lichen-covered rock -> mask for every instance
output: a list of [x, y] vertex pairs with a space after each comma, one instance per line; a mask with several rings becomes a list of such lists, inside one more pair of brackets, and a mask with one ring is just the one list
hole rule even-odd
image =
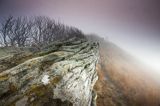
[[[92, 97], [93, 91], [93, 87], [95, 83], [98, 78], [95, 70], [96, 64], [98, 60], [98, 44], [89, 42], [85, 39], [78, 39], [74, 38], [76, 39], [71, 39], [64, 42], [56, 42], [42, 49], [42, 51], [37, 53], [31, 53], [27, 54], [23, 53], [6, 57], [0, 59], [0, 106], [6, 106], [10, 105], [21, 106], [68, 106], [89, 106], [95, 102], [95, 97]], [[94, 94], [96, 97], [95, 93]]]

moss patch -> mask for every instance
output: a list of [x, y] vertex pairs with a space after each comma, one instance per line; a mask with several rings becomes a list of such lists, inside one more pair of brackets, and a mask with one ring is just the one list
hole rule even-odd
[[0, 81], [4, 81], [9, 79], [9, 78], [8, 74], [6, 74], [1, 76], [0, 77]]
[[56, 85], [62, 78], [61, 76], [56, 76], [50, 80], [50, 84], [52, 85]]

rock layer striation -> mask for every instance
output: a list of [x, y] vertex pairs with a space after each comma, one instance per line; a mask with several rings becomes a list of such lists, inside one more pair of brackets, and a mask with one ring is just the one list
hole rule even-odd
[[98, 44], [96, 43], [90, 42], [85, 39], [72, 38], [66, 41], [60, 42], [55, 42], [43, 48], [40, 52], [32, 53], [33, 52], [27, 53], [21, 53], [8, 56], [0, 59], [0, 105], [5, 106], [11, 105], [20, 106], [67, 106], [89, 106], [94, 105], [96, 95], [94, 91], [93, 92], [93, 87], [98, 78], [97, 73], [95, 69], [97, 61], [99, 56], [98, 49]]

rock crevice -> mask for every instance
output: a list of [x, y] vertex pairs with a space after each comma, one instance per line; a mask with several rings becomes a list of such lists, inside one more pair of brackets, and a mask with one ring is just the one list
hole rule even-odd
[[93, 87], [98, 78], [95, 68], [99, 57], [98, 44], [96, 43], [90, 42], [85, 39], [71, 39], [64, 42], [56, 42], [42, 49], [41, 52], [35, 53], [22, 53], [19, 55], [13, 55], [0, 59], [0, 103], [2, 106], [13, 105], [21, 106], [19, 105], [30, 106], [41, 106], [45, 105], [64, 106], [90, 106], [94, 104], [95, 100], [93, 96]]

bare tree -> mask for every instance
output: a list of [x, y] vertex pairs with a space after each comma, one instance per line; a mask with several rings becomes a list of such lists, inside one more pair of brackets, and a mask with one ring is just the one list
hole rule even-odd
[[40, 47], [43, 45], [47, 45], [55, 41], [56, 40], [63, 40], [68, 39], [74, 37], [80, 37], [78, 38], [84, 37], [84, 34], [79, 30], [77, 28], [65, 26], [65, 25], [55, 21], [47, 17], [43, 17], [41, 16], [32, 18], [24, 17], [20, 17], [14, 18], [11, 16], [10, 15], [2, 24], [0, 30], [0, 42], [1, 42], [6, 46], [12, 46], [23, 47], [27, 46], [36, 45], [36, 47]]
[[38, 16], [40, 17], [35, 17], [34, 21], [34, 25], [33, 30], [34, 28], [32, 36], [35, 43], [39, 45], [44, 44], [48, 44], [53, 41], [54, 41], [54, 40], [60, 31], [61, 27], [60, 29], [61, 26], [55, 23], [55, 21], [50, 19], [46, 17]]
[[11, 41], [12, 40], [15, 44], [16, 43], [17, 46], [20, 47], [24, 47], [26, 43], [27, 39], [28, 38], [29, 38], [31, 28], [31, 24], [28, 22], [27, 17], [19, 17], [15, 19], [14, 20], [14, 25], [12, 27], [12, 35], [9, 37]]
[[38, 16], [40, 17], [35, 17], [34, 22], [34, 31], [33, 38], [35, 41], [35, 43], [40, 44], [42, 43], [43, 39], [43, 32], [45, 27], [46, 21], [45, 22], [45, 17], [44, 17]]
[[0, 37], [1, 35], [1, 41], [3, 45], [4, 43], [4, 46], [8, 46], [8, 41], [7, 43], [8, 37], [8, 35], [11, 31], [11, 26], [13, 25], [12, 20], [13, 22], [13, 18], [14, 17], [10, 16], [2, 22], [1, 25], [0, 34], [1, 32]]

